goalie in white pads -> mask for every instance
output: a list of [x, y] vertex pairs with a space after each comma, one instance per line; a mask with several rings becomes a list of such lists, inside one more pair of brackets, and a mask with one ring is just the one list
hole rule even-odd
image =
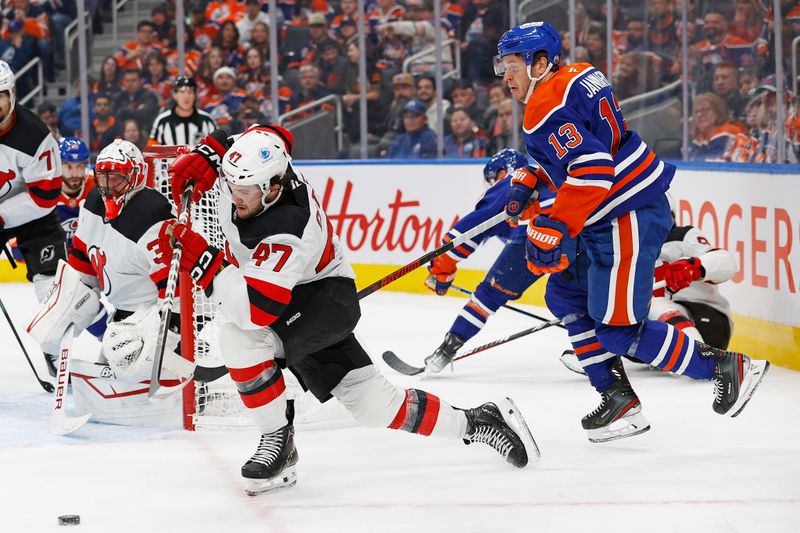
[[[103, 337], [103, 354], [118, 379], [136, 382], [147, 379], [150, 374], [159, 323], [157, 301], [165, 292], [168, 268], [158, 261], [158, 234], [165, 221], [174, 220], [173, 210], [167, 198], [146, 186], [146, 165], [139, 149], [128, 141], [116, 140], [100, 152], [95, 168], [96, 189], [92, 190], [80, 210], [78, 226], [73, 238], [73, 246], [67, 263], [60, 262], [55, 285], [28, 328], [29, 333], [41, 343], [58, 342], [70, 323], [75, 324], [76, 335], [90, 324], [101, 308], [100, 293], [104, 294], [115, 310], [112, 320]], [[178, 378], [191, 375], [193, 365], [173, 352], [179, 340], [179, 317], [173, 315], [164, 367]]]
[[655, 291], [649, 313], [650, 317], [670, 324], [692, 338], [723, 350], [727, 349], [732, 330], [729, 302], [720, 294], [717, 284], [727, 281], [737, 272], [736, 258], [727, 250], [712, 247], [704, 234], [694, 226], [678, 226], [674, 223], [676, 211], [673, 198], [668, 194], [673, 217], [673, 226], [661, 250], [659, 259], [663, 262], [655, 270], [656, 281], [664, 280], [666, 287]]
[[203, 139], [193, 151], [176, 159], [169, 168], [175, 198], [189, 182], [194, 182], [196, 199], [219, 182], [223, 192], [217, 215], [226, 241], [224, 254], [229, 264], [220, 272], [224, 252], [209, 245], [202, 236], [179, 224], [161, 236], [165, 262], [174, 237], [183, 248], [180, 269], [190, 274], [218, 304], [224, 321], [219, 334], [224, 360], [244, 402], [262, 434], [256, 452], [242, 468], [246, 492], [251, 495], [295, 484], [297, 459], [291, 413], [287, 417], [285, 384], [281, 368], [287, 366], [321, 402], [335, 396], [362, 426], [399, 429], [418, 434], [488, 444], [514, 466], [525, 467], [535, 445], [511, 401], [503, 411], [491, 402], [469, 410], [456, 409], [434, 395], [419, 389], [405, 389], [391, 384], [376, 368], [352, 332], [361, 316], [352, 270], [342, 253], [338, 238], [312, 190], [290, 163], [292, 135], [281, 127], [255, 125], [233, 140], [219, 130]]

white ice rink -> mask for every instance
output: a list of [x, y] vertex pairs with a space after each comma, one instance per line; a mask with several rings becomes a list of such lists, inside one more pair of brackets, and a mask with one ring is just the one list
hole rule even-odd
[[[542, 461], [518, 471], [486, 447], [420, 437], [394, 431], [355, 428], [299, 431], [296, 440], [300, 456], [297, 487], [252, 498], [243, 494], [238, 470], [254, 450], [259, 436], [249, 431], [191, 433], [90, 423], [71, 437], [55, 437], [48, 433], [51, 396], [40, 390], [3, 319], [0, 330], [0, 533], [63, 531], [57, 524], [59, 514], [80, 514], [79, 532], [348, 533], [373, 532], [586, 532], [800, 532], [800, 373], [773, 367], [746, 410], [736, 419], [723, 418], [711, 411], [712, 385], [669, 376], [642, 367], [626, 366], [653, 428], [644, 435], [605, 444], [588, 443], [579, 421], [599, 400], [584, 378], [566, 370], [557, 359], [567, 343], [564, 331], [553, 328], [456, 363], [455, 370], [423, 381], [394, 374], [379, 363], [396, 382], [428, 389], [458, 406], [472, 406], [506, 395], [513, 397], [525, 415], [542, 450]], [[382, 292], [365, 299], [359, 333], [376, 362], [387, 348], [416, 364], [438, 344], [464, 300]], [[21, 331], [34, 311], [32, 285], [0, 284], [0, 295]], [[525, 317], [502, 309], [472, 344], [477, 345], [534, 324]], [[22, 334], [41, 375], [47, 375], [41, 355], [33, 340]], [[81, 349], [95, 349], [93, 339], [81, 339]]]

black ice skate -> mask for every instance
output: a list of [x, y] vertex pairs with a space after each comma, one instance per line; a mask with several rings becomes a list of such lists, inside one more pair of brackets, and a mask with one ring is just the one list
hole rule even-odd
[[462, 348], [464, 341], [456, 334], [448, 332], [442, 344], [435, 350], [433, 354], [429, 356], [425, 359], [426, 371], [433, 373], [438, 373], [446, 366], [451, 363], [458, 349]]
[[245, 479], [245, 492], [251, 496], [278, 489], [290, 487], [296, 485], [296, 464], [298, 460], [298, 454], [294, 444], [294, 429], [291, 423], [271, 433], [262, 434], [260, 442], [255, 453], [245, 464], [242, 468], [242, 475]]
[[56, 365], [58, 361], [58, 355], [53, 354], [43, 353], [49, 375], [54, 378], [55, 378], [57, 374], [57, 370]]
[[697, 347], [701, 357], [710, 358], [715, 360], [714, 377], [714, 384], [715, 396], [713, 404], [714, 411], [719, 414], [735, 417], [742, 411], [759, 385], [769, 368], [770, 362], [763, 360], [752, 360], [746, 355], [735, 352], [725, 351], [700, 343]]
[[519, 468], [526, 466], [529, 460], [528, 451], [530, 451], [532, 460], [537, 461], [540, 456], [539, 450], [524, 419], [515, 404], [510, 398], [506, 398], [499, 407], [491, 401], [473, 409], [465, 410], [468, 426], [464, 441], [466, 445], [475, 442], [487, 444], [503, 456], [506, 461]]
[[614, 383], [601, 393], [601, 403], [597, 408], [582, 419], [582, 426], [587, 432], [589, 442], [596, 443], [605, 442], [637, 435], [650, 430], [650, 424], [641, 413], [641, 404], [626, 375], [621, 360], [617, 359], [610, 369], [616, 378]]

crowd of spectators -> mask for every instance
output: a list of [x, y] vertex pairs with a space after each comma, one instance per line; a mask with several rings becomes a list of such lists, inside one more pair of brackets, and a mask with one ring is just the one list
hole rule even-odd
[[[196, 106], [211, 115], [217, 126], [235, 134], [254, 122], [272, 121], [289, 110], [297, 110], [290, 119], [299, 121], [318, 111], [333, 111], [333, 100], [308, 108], [309, 104], [335, 94], [341, 103], [344, 146], [339, 157], [357, 156], [360, 139], [360, 89], [366, 84], [369, 155], [376, 157], [420, 158], [435, 157], [439, 146], [447, 158], [483, 157], [513, 144], [515, 102], [491, 70], [497, 40], [509, 26], [508, 2], [487, 0], [365, 0], [365, 51], [357, 41], [358, 9], [357, 0], [277, 0], [278, 110], [272, 110], [270, 55], [271, 18], [266, 0], [186, 0], [185, 65], [178, 65], [174, 0], [153, 7], [149, 17], [138, 22], [135, 39], [122, 45], [116, 54], [103, 59], [98, 78], [91, 83], [91, 146], [94, 151], [116, 135], [144, 144], [159, 112], [174, 106], [172, 84], [183, 73], [197, 82]], [[795, 99], [786, 80], [776, 81], [772, 3], [759, 0], [688, 0], [689, 77], [696, 97], [692, 100], [690, 160], [777, 162], [776, 90], [784, 90], [788, 160], [796, 163], [800, 147], [800, 126]], [[664, 87], [682, 77], [680, 1], [671, 0], [614, 0], [612, 12], [612, 54], [607, 56], [606, 0], [577, 1], [574, 62], [589, 61], [609, 76], [619, 101]], [[0, 57], [18, 69], [31, 54], [38, 54], [55, 66], [59, 61], [55, 30], [71, 20], [67, 0], [9, 0], [3, 25]], [[70, 99], [54, 114], [50, 104], [41, 105], [40, 116], [55, 116], [60, 135], [80, 135], [80, 111], [78, 99]], [[800, 2], [783, 0], [782, 14], [786, 73], [791, 72], [791, 41], [800, 34]], [[450, 43], [441, 51], [445, 75], [461, 64], [460, 77], [446, 76], [441, 106], [437, 105], [433, 46], [438, 36]], [[367, 79], [359, 78], [359, 57], [366, 55]], [[570, 56], [570, 35], [563, 30], [564, 59]], [[441, 20], [434, 21], [434, 2], [441, 2]], [[444, 129], [441, 138], [435, 132], [441, 110]], [[404, 70], [404, 61], [414, 55], [414, 62]]]

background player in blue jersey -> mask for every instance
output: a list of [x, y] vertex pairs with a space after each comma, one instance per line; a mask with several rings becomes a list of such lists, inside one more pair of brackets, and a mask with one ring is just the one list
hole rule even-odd
[[89, 193], [94, 187], [94, 182], [90, 162], [90, 152], [88, 147], [82, 139], [75, 137], [65, 137], [58, 141], [62, 164], [62, 179], [61, 194], [58, 198], [58, 202], [56, 206], [56, 212], [67, 237], [67, 244], [68, 250], [72, 249], [72, 238], [77, 227], [80, 204], [85, 200]]
[[547, 187], [558, 191], [550, 213], [540, 214], [528, 224], [526, 250], [529, 269], [535, 274], [562, 272], [575, 259], [578, 235], [586, 251], [586, 267], [579, 269], [588, 282], [583, 286], [565, 282], [562, 276], [549, 277], [546, 298], [549, 309], [565, 323], [575, 350], [591, 382], [602, 397], [600, 406], [581, 420], [593, 443], [640, 434], [650, 427], [641, 414], [641, 403], [626, 378], [611, 371], [619, 359], [616, 354], [627, 354], [663, 370], [715, 382], [714, 411], [735, 417], [744, 407], [770, 365], [738, 353], [724, 351], [692, 339], [670, 325], [646, 318], [653, 287], [654, 265], [672, 224], [665, 193], [676, 171], [672, 165], [660, 160], [626, 124], [606, 77], [590, 64], [582, 63], [560, 67], [561, 43], [555, 28], [544, 22], [532, 22], [511, 29], [500, 38], [495, 67], [515, 97], [526, 104], [523, 127], [528, 154], [540, 169], [514, 173], [506, 211], [510, 217], [518, 217], [534, 190]]
[[[440, 296], [446, 294], [455, 277], [458, 262], [470, 256], [481, 243], [490, 237], [496, 236], [506, 243], [500, 254], [454, 322], [445, 336], [443, 343], [425, 361], [428, 372], [438, 372], [451, 362], [458, 349], [481, 330], [490, 316], [508, 301], [518, 299], [526, 289], [541, 276], [532, 273], [526, 268], [525, 255], [525, 232], [523, 227], [513, 228], [507, 224], [501, 223], [448, 252], [434, 259], [429, 267], [430, 273], [425, 282], [426, 286]], [[510, 179], [504, 179], [518, 168], [523, 168], [529, 164], [526, 155], [511, 149], [505, 149], [492, 156], [483, 169], [484, 178], [490, 185], [476, 205], [473, 211], [459, 220], [445, 236], [443, 242], [448, 242], [463, 232], [489, 219], [504, 210], [510, 186]], [[540, 198], [539, 205], [542, 210], [548, 210], [553, 200], [551, 192], [550, 198]]]

